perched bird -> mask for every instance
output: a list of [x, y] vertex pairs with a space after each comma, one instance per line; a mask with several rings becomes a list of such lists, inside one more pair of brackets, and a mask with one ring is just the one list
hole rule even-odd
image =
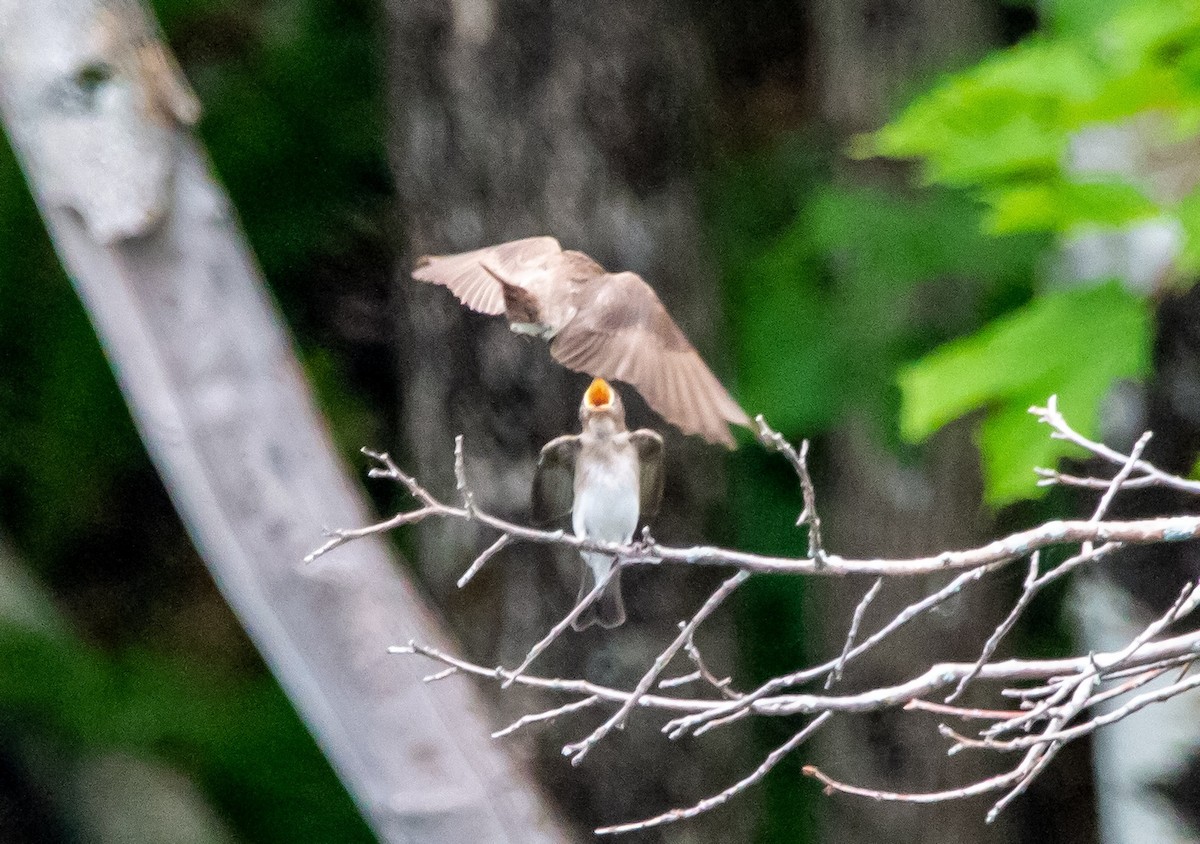
[[712, 443], [735, 445], [727, 424], [750, 425], [750, 419], [720, 383], [667, 312], [653, 289], [633, 272], [610, 273], [584, 253], [562, 249], [556, 238], [545, 236], [519, 240], [455, 255], [421, 257], [412, 274], [417, 280], [446, 286], [467, 308], [492, 315], [505, 314], [513, 331], [549, 340], [551, 356], [567, 367], [598, 377], [627, 382], [639, 391], [650, 407], [685, 433], [699, 434]]
[[[632, 539], [640, 517], [652, 516], [657, 510], [663, 492], [663, 440], [659, 434], [648, 429], [626, 430], [624, 407], [617, 392], [604, 380], [596, 377], [585, 392], [580, 408], [581, 434], [561, 436], [543, 446], [535, 475], [532, 496], [534, 520], [544, 524], [571, 513], [573, 530], [577, 536], [599, 540], [626, 543]], [[574, 630], [582, 630], [596, 623], [608, 629], [620, 625], [625, 618], [618, 567], [602, 593], [572, 624]], [[580, 551], [586, 566], [577, 601], [581, 600], [612, 567], [616, 559], [607, 553]]]

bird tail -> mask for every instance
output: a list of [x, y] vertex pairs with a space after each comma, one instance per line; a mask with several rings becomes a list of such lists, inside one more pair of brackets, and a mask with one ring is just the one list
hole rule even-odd
[[[623, 623], [626, 618], [620, 583], [621, 570], [618, 566], [613, 572], [603, 591], [572, 623], [572, 628], [577, 631], [582, 631], [595, 624], [607, 629], [615, 628]], [[577, 605], [593, 589], [596, 581], [596, 573], [589, 559], [589, 564], [584, 570], [580, 589], [577, 599]], [[606, 558], [611, 567], [612, 558]]]

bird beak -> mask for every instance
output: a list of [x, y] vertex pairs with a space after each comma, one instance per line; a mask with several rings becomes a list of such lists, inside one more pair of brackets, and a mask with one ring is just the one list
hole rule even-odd
[[610, 409], [613, 404], [613, 391], [610, 385], [603, 379], [595, 377], [585, 393], [585, 405], [589, 410]]

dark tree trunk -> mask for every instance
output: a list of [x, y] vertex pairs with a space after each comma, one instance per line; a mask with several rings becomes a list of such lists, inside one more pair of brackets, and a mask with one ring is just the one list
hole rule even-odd
[[[513, 335], [502, 321], [467, 313], [443, 290], [413, 283], [407, 271], [418, 254], [459, 251], [525, 235], [550, 234], [613, 269], [635, 269], [653, 285], [689, 336], [720, 371], [721, 310], [712, 268], [703, 250], [693, 178], [696, 139], [704, 137], [708, 88], [705, 57], [687, 7], [671, 0], [442, 2], [389, 2], [389, 76], [393, 134], [389, 148], [400, 199], [407, 252], [396, 281], [402, 381], [401, 403], [410, 463], [435, 491], [453, 494], [452, 447], [454, 435], [465, 434], [468, 475], [483, 506], [508, 517], [526, 518], [535, 455], [546, 440], [578, 428], [576, 412], [586, 379], [553, 363], [544, 345]], [[580, 561], [527, 546], [503, 553], [461, 594], [453, 582], [490, 536], [472, 535], [460, 525], [430, 526], [420, 532], [418, 558], [433, 593], [445, 604], [470, 656], [483, 663], [512, 665], [572, 605]], [[540, 771], [584, 825], [622, 820], [689, 803], [725, 785], [739, 774], [736, 732], [687, 750], [667, 743], [641, 718], [609, 740], [580, 769], [569, 769], [557, 751], [591, 727], [584, 719], [567, 718], [542, 731]], [[613, 634], [570, 634], [534, 665], [533, 673], [590, 678], [616, 684], [634, 683], [679, 621], [695, 611], [713, 580], [707, 575], [665, 570], [625, 573], [629, 623]], [[724, 491], [719, 450], [668, 435], [669, 473], [664, 509], [653, 525], [656, 537], [697, 542]], [[751, 802], [742, 800], [713, 819], [661, 833], [663, 839], [746, 840]], [[715, 660], [726, 665], [732, 652], [729, 623], [716, 618], [708, 632]], [[664, 427], [627, 388], [623, 390], [632, 423]], [[502, 695], [502, 707], [512, 716], [544, 704], [525, 692]]]
[[[987, 535], [986, 519], [981, 518], [977, 458], [967, 425], [952, 426], [933, 439], [918, 465], [903, 465], [875, 435], [867, 419], [851, 420], [827, 442], [831, 475], [823, 512], [830, 546], [842, 554], [899, 557], [976, 544]], [[879, 127], [889, 116], [904, 85], [979, 56], [995, 39], [997, 26], [990, 6], [978, 0], [935, 2], [927, 0], [821, 0], [809, 8], [810, 64], [820, 119], [842, 136]], [[965, 755], [949, 760], [935, 736], [936, 721], [900, 712], [864, 722], [856, 718], [832, 722], [817, 738], [818, 763], [843, 778], [887, 790], [914, 792], [941, 790], [987, 776], [998, 761]], [[979, 583], [972, 590], [848, 671], [844, 688], [878, 687], [907, 679], [934, 660], [973, 659], [1005, 612], [1017, 584], [994, 581]], [[957, 842], [967, 829], [972, 842], [1006, 841], [1015, 834], [1012, 809], [991, 826], [981, 823], [990, 803], [984, 798], [929, 807], [832, 798], [822, 803], [824, 841], [846, 844], [885, 841]], [[869, 583], [823, 583], [813, 590], [815, 653], [838, 653], [853, 610]], [[869, 615], [881, 623], [943, 582], [923, 579], [908, 584], [885, 584]], [[845, 162], [840, 177], [850, 181], [895, 179], [896, 170]], [[947, 287], [923, 292], [914, 308], [946, 308]]]
[[[824, 499], [823, 521], [830, 546], [845, 555], [899, 558], [976, 545], [987, 536], [979, 508], [980, 493], [977, 454], [967, 423], [945, 429], [930, 442], [926, 458], [919, 466], [904, 466], [855, 424], [831, 437], [831, 480]], [[923, 792], [953, 788], [995, 774], [1009, 760], [968, 753], [950, 759], [937, 735], [937, 716], [897, 711], [860, 719], [836, 719], [817, 738], [818, 764], [843, 779], [885, 790]], [[993, 578], [984, 580], [851, 665], [839, 687], [844, 693], [902, 683], [937, 661], [973, 660], [1013, 599], [1018, 579]], [[932, 806], [875, 802], [834, 796], [822, 802], [824, 841], [851, 844], [884, 841], [919, 841], [925, 844], [949, 844], [969, 838], [973, 842], [1013, 841], [1012, 811], [986, 827], [982, 820], [991, 804], [987, 797]], [[839, 652], [853, 611], [871, 580], [818, 584], [812, 604], [819, 619], [814, 651], [823, 655]], [[868, 612], [865, 630], [872, 631], [912, 603], [948, 582], [950, 577], [927, 577], [886, 583]], [[965, 705], [989, 705], [968, 695]]]

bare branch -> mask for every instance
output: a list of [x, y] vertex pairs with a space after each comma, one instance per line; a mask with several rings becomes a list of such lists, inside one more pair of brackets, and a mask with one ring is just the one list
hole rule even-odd
[[971, 671], [961, 679], [955, 689], [946, 699], [945, 703], [951, 703], [961, 695], [971, 681], [991, 658], [1002, 640], [1012, 628], [1037, 593], [1040, 556], [1040, 552], [1034, 552], [1030, 557], [1030, 567], [1017, 602], [1004, 620], [993, 632], [985, 644]]
[[799, 452], [779, 433], [770, 428], [761, 414], [754, 418], [758, 428], [758, 439], [765, 447], [782, 454], [792, 466], [797, 475], [801, 485], [803, 509], [797, 520], [797, 526], [805, 525], [809, 528], [808, 541], [808, 557], [818, 565], [823, 561], [824, 555], [821, 533], [820, 521], [816, 507], [815, 490], [807, 463], [809, 444], [808, 440], [803, 440]]
[[655, 661], [639, 682], [630, 696], [613, 715], [584, 740], [564, 747], [563, 754], [571, 757], [572, 765], [578, 765], [590, 749], [616, 727], [623, 726], [626, 718], [642, 696], [648, 691], [671, 660], [692, 636], [699, 625], [742, 583], [750, 576], [746, 571], [739, 571], [720, 586], [682, 629], [673, 642], [656, 657]]
[[[899, 684], [846, 695], [784, 694], [760, 698], [750, 704], [752, 714], [778, 716], [817, 714], [826, 710], [838, 712], [866, 712], [905, 707], [909, 703], [953, 684], [974, 669], [974, 663], [936, 663], [915, 677]], [[1157, 641], [1141, 644], [1131, 656], [1128, 647], [1117, 652], [1062, 659], [1033, 660], [1013, 659], [989, 663], [977, 674], [981, 680], [1006, 683], [1080, 676], [1095, 669], [1103, 675], [1109, 670], [1151, 666], [1177, 658], [1195, 659], [1200, 652], [1200, 630]], [[555, 679], [521, 675], [513, 678], [515, 684], [548, 690], [598, 696], [603, 700], [623, 705], [634, 699], [634, 706], [665, 711], [690, 712], [728, 711], [728, 702], [722, 699], [680, 698], [618, 690], [581, 680]], [[432, 647], [411, 643], [389, 648], [390, 653], [423, 655], [470, 674], [502, 681], [514, 676], [514, 672], [498, 667], [489, 668], [473, 664]]]
[[1013, 717], [1022, 713], [1009, 710], [998, 710], [963, 707], [915, 698], [903, 706], [907, 710], [927, 711], [932, 713], [952, 715], [963, 720], [995, 720]]
[[[703, 680], [728, 699], [737, 699], [741, 697], [741, 693], [731, 689], [730, 685], [732, 681], [732, 677], [717, 678], [707, 666], [695, 644], [693, 634], [688, 637], [684, 644], [684, 651], [696, 667], [694, 671], [682, 676], [660, 680], [658, 684], [660, 689], [665, 689], [679, 687], [694, 682]], [[685, 622], [680, 622], [679, 627], [681, 631], [685, 626]]]
[[883, 578], [879, 577], [868, 590], [855, 608], [842, 651], [836, 663], [827, 676], [825, 682], [825, 688], [829, 689], [833, 682], [841, 679], [847, 661], [862, 622], [866, 610], [883, 585]]
[[676, 809], [646, 820], [596, 829], [596, 835], [607, 835], [628, 832], [639, 831], [693, 817], [718, 806], [762, 780], [779, 761], [806, 741], [833, 715], [830, 711], [819, 715], [782, 745], [770, 753], [759, 767], [748, 776], [718, 794], [703, 800], [691, 807], [684, 809]]
[[[1102, 444], [1091, 440], [1071, 428], [1057, 408], [1057, 396], [1050, 396], [1045, 407], [1030, 407], [1030, 412], [1041, 422], [1050, 426], [1053, 430], [1052, 436], [1075, 444], [1095, 455], [1118, 465], [1123, 465], [1128, 457]], [[1143, 475], [1135, 480], [1171, 488], [1192, 494], [1200, 494], [1200, 481], [1194, 481], [1164, 472], [1141, 459], [1134, 461], [1134, 468]]]
[[617, 565], [613, 565], [603, 576], [598, 579], [593, 587], [572, 609], [560, 622], [556, 624], [546, 636], [532, 647], [520, 665], [502, 682], [502, 688], [508, 688], [550, 644], [558, 638], [602, 593], [617, 570]]
[[[624, 703], [632, 696], [629, 692], [602, 686], [584, 680], [549, 678], [522, 675], [514, 679], [515, 684], [550, 691], [595, 696], [602, 701]], [[487, 668], [453, 656], [434, 647], [411, 642], [404, 646], [389, 646], [388, 653], [399, 655], [421, 655], [455, 668], [459, 671], [488, 679], [503, 681], [514, 674], [501, 667]], [[699, 711], [714, 705], [714, 701], [651, 695], [644, 695], [636, 704], [642, 708], [671, 711]]]
[[457, 581], [458, 588], [464, 588], [488, 561], [512, 542], [512, 538], [507, 534], [502, 534], [493, 544], [486, 549], [475, 559], [471, 565]]
[[675, 739], [694, 729], [698, 735], [710, 728], [720, 726], [745, 714], [751, 703], [782, 689], [799, 685], [826, 674], [835, 668], [839, 660], [845, 663], [872, 648], [910, 621], [961, 592], [965, 586], [982, 578], [994, 566], [983, 566], [960, 575], [941, 589], [904, 609], [885, 626], [848, 652], [845, 657], [772, 679], [723, 709], [677, 719], [663, 726], [670, 738]]
[[[1067, 742], [1089, 734], [1102, 727], [1121, 720], [1153, 703], [1164, 701], [1200, 686], [1200, 674], [1136, 696], [1119, 707], [1089, 720], [1074, 727], [1006, 740], [967, 740], [974, 746], [995, 750], [1014, 750], [1032, 747], [1050, 742]], [[1088, 707], [1093, 706], [1108, 698], [1096, 695], [1088, 699]], [[1147, 682], [1159, 674], [1154, 674], [1142, 683]]]
[[[469, 510], [440, 502], [401, 471], [395, 478], [406, 485], [425, 506], [366, 527], [331, 531], [334, 539], [305, 556], [309, 562], [349, 540], [369, 536], [431, 517], [474, 522], [509, 535], [511, 540], [605, 552], [621, 558], [625, 565], [658, 565], [666, 563], [732, 566], [751, 573], [842, 576], [867, 575], [890, 577], [911, 577], [956, 570], [973, 569], [995, 563], [1006, 564], [1040, 549], [1088, 541], [1139, 544], [1186, 541], [1200, 537], [1200, 515], [1183, 515], [1128, 521], [1052, 521], [973, 549], [943, 552], [932, 556], [903, 559], [850, 559], [823, 552], [820, 559], [779, 557], [706, 546], [675, 548], [644, 540], [626, 544], [596, 541], [557, 530], [539, 530], [491, 515], [475, 506]], [[373, 469], [373, 477], [392, 477]]]
[[456, 485], [463, 502], [463, 509], [468, 516], [474, 512], [474, 496], [466, 479], [464, 449], [464, 443], [462, 435], [457, 435], [455, 439], [454, 462]]
[[[1102, 496], [1093, 514], [1091, 521], [1096, 524], [1101, 521], [1119, 490], [1129, 477], [1152, 436], [1152, 432], [1146, 431], [1138, 440], [1122, 467], [1114, 477]], [[1093, 542], [1085, 541], [1081, 547], [1081, 553], [1088, 554], [1093, 551]]]
[[[922, 794], [887, 792], [842, 782], [812, 767], [804, 769], [831, 791], [913, 803], [931, 803], [1002, 791], [987, 815], [989, 822], [1027, 789], [1066, 743], [1152, 704], [1200, 686], [1200, 677], [1181, 677], [1163, 688], [1145, 691], [1145, 685], [1200, 658], [1200, 630], [1161, 639], [1168, 627], [1200, 606], [1200, 584], [1188, 584], [1168, 611], [1145, 627], [1118, 651], [1053, 660], [995, 659], [1000, 645], [1043, 589], [1079, 568], [1129, 545], [1180, 541], [1200, 537], [1200, 514], [1107, 522], [1106, 516], [1121, 491], [1152, 484], [1200, 492], [1199, 484], [1161, 472], [1142, 458], [1151, 433], [1144, 434], [1126, 456], [1095, 443], [1070, 429], [1052, 401], [1032, 411], [1061, 437], [1118, 466], [1113, 478], [1079, 478], [1042, 470], [1042, 482], [1072, 484], [1103, 491], [1089, 520], [1051, 521], [972, 549], [910, 559], [848, 559], [824, 549], [804, 441], [797, 450], [758, 417], [759, 441], [788, 460], [799, 479], [805, 506], [797, 524], [808, 527], [808, 557], [773, 557], [705, 546], [674, 548], [657, 544], [646, 529], [637, 541], [621, 545], [594, 541], [557, 531], [539, 530], [496, 517], [476, 507], [467, 484], [461, 439], [456, 441], [455, 473], [463, 507], [440, 502], [384, 455], [371, 455], [380, 465], [371, 473], [403, 484], [417, 504], [413, 510], [371, 527], [337, 532], [312, 557], [348, 540], [431, 517], [461, 520], [498, 531], [499, 537], [471, 563], [458, 583], [465, 586], [486, 562], [511, 544], [530, 542], [611, 553], [621, 565], [725, 565], [735, 569], [656, 657], [632, 690], [604, 687], [584, 680], [527, 676], [526, 670], [604, 588], [603, 580], [531, 650], [515, 670], [474, 665], [433, 648], [414, 644], [391, 651], [425, 655], [446, 667], [427, 679], [432, 682], [458, 672], [575, 697], [552, 709], [523, 716], [495, 735], [504, 737], [525, 725], [588, 709], [611, 707], [613, 713], [585, 738], [562, 748], [575, 765], [637, 710], [664, 714], [663, 732], [672, 739], [717, 729], [745, 718], [810, 716], [809, 724], [765, 758], [754, 772], [721, 793], [654, 817], [597, 829], [603, 835], [642, 830], [696, 816], [746, 790], [836, 713], [852, 714], [897, 709], [933, 712], [952, 722], [976, 723], [970, 736], [944, 722], [937, 731], [952, 740], [951, 755], [969, 749], [1022, 754], [1015, 768], [958, 788]], [[875, 575], [875, 579], [856, 606], [837, 657], [773, 678], [742, 694], [708, 668], [695, 643], [696, 630], [752, 572], [796, 575]], [[905, 682], [843, 695], [828, 693], [850, 662], [984, 578], [1024, 557], [1029, 566], [1016, 601], [973, 661], [931, 664]], [[887, 578], [943, 573], [955, 573], [951, 581], [909, 604], [860, 641], [867, 613]], [[1017, 709], [952, 705], [974, 683], [1002, 699], [1017, 700]], [[1047, 571], [1042, 571], [1042, 548], [1077, 545], [1078, 551]], [[692, 663], [689, 673], [663, 680], [662, 674], [682, 650]], [[1083, 714], [1108, 701], [1119, 702], [1111, 712], [1088, 718]], [[804, 687], [823, 678], [824, 693], [807, 692]], [[943, 704], [928, 699], [950, 691]], [[674, 695], [687, 686], [695, 697]]]
[[[1120, 651], [1061, 660], [1008, 660], [987, 665], [977, 673], [982, 680], [1008, 682], [1076, 677], [1082, 680], [1067, 687], [1072, 704], [1052, 717], [1042, 732], [1018, 740], [970, 739], [951, 732], [946, 733], [971, 745], [1000, 750], [1025, 749], [1028, 755], [1017, 767], [1007, 773], [958, 788], [923, 794], [886, 792], [842, 783], [811, 767], [804, 770], [833, 790], [886, 800], [920, 803], [940, 802], [1010, 788], [1010, 792], [992, 809], [991, 818], [1025, 789], [1063, 743], [1112, 722], [1152, 703], [1200, 686], [1200, 675], [1143, 695], [1111, 713], [1074, 729], [1063, 729], [1064, 724], [1100, 697], [1094, 691], [1107, 671], [1124, 672], [1137, 665], [1161, 672], [1183, 660], [1194, 660], [1200, 649], [1200, 630], [1153, 643], [1141, 635]], [[923, 700], [924, 696], [978, 670], [974, 663], [942, 663], [901, 685], [842, 696], [785, 694], [754, 700], [748, 712], [759, 716], [809, 714], [816, 716], [806, 729], [815, 729], [835, 712], [865, 712], [900, 707], [942, 712], [966, 719], [1010, 719], [1017, 713], [952, 707]], [[505, 735], [526, 724], [609, 702], [620, 705], [621, 711], [638, 707], [652, 711], [701, 713], [724, 710], [727, 701], [650, 695], [642, 691], [625, 692], [584, 681], [533, 677], [495, 668], [477, 666], [429, 647], [414, 644], [388, 649], [394, 653], [422, 654], [457, 670], [489, 678], [557, 692], [584, 695], [580, 700], [522, 719], [499, 733]], [[602, 834], [631, 831], [691, 817], [717, 805], [758, 781], [794, 745], [790, 742], [768, 757], [752, 775], [729, 789], [690, 808], [673, 810], [648, 820], [604, 828]], [[1187, 590], [1163, 619], [1178, 619], [1191, 605], [1192, 590]], [[804, 740], [796, 734], [795, 745]]]
[[506, 737], [527, 724], [549, 720], [562, 715], [588, 708], [600, 702], [601, 698], [594, 695], [539, 713], [525, 715], [507, 727], [492, 733], [492, 738], [499, 738]]

